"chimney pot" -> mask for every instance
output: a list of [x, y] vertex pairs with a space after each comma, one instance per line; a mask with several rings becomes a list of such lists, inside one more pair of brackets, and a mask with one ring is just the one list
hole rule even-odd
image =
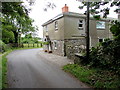
[[62, 9], [62, 12], [68, 12], [68, 8], [69, 9], [66, 3], [65, 5]]

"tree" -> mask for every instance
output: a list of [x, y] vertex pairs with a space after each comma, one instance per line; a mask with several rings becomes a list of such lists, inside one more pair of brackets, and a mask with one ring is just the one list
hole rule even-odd
[[2, 23], [1, 28], [2, 26], [2, 38], [3, 42], [7, 44], [8, 43], [14, 41], [14, 33], [12, 31], [13, 26], [12, 28], [12, 26], [8, 24], [7, 20], [4, 19], [6, 18], [1, 18]]
[[46, 11], [50, 8], [53, 9], [57, 6], [52, 2], [50, 1], [47, 1], [45, 7], [44, 6], [43, 10]]
[[[107, 0], [105, 0], [102, 2], [90, 2], [90, 10], [91, 16], [92, 14], [95, 19], [100, 19], [101, 17], [100, 18], [101, 12], [103, 14], [103, 18], [107, 18], [107, 17], [109, 14], [109, 12], [112, 7], [116, 7], [117, 8], [113, 11], [115, 12], [119, 14], [120, 14], [120, 1], [118, 0], [110, 0], [110, 2], [105, 2]], [[111, 28], [110, 29], [113, 34], [114, 37], [119, 39], [120, 37], [120, 20], [114, 20], [116, 21], [112, 20], [111, 23]], [[82, 9], [87, 5], [86, 2], [82, 2], [82, 5], [78, 7], [81, 9]], [[106, 5], [108, 7], [103, 7]], [[86, 14], [86, 10], [85, 13], [83, 14]], [[78, 1], [80, 0], [76, 0]], [[101, 8], [102, 7], [104, 8]]]
[[28, 33], [30, 34], [26, 34], [25, 37], [22, 37], [22, 41], [20, 42], [25, 43], [38, 43], [40, 39], [41, 38], [35, 37], [34, 36], [33, 38], [32, 33]]
[[110, 29], [113, 34], [113, 36], [116, 38], [114, 39], [120, 40], [120, 22], [116, 21], [112, 21], [112, 25]]
[[[15, 3], [11, 2], [3, 2], [2, 5], [2, 18], [0, 19], [4, 19], [2, 21], [3, 30], [1, 31], [7, 31], [5, 32], [9, 31], [7, 32], [11, 31], [14, 35], [14, 39], [15, 41], [13, 42], [18, 43], [19, 34], [24, 34], [29, 32], [33, 32], [36, 31], [35, 27], [32, 26], [32, 24], [33, 20], [28, 16], [29, 10], [25, 8], [25, 5], [24, 7], [22, 2], [13, 2]], [[10, 27], [12, 28], [7, 28], [7, 29], [5, 28], [9, 26]], [[4, 40], [4, 37], [3, 38]]]
[[[119, 7], [120, 3], [120, 1], [118, 0], [108, 0], [110, 1], [106, 0], [108, 1], [104, 0], [100, 0], [96, 2], [92, 1], [94, 0], [89, 0], [90, 4], [90, 11], [91, 15], [93, 15], [96, 19], [100, 19], [101, 13], [103, 18], [107, 18], [107, 15], [109, 15], [110, 8], [118, 6]], [[78, 9], [82, 9], [87, 6], [86, 2], [82, 2], [82, 5], [78, 7], [80, 8]], [[117, 13], [119, 12], [120, 8], [116, 8], [114, 11]], [[79, 1], [81, 0], [77, 0], [75, 1]], [[86, 10], [85, 13], [83, 14], [86, 14]], [[86, 1], [87, 1], [88, 0], [86, 0]], [[105, 6], [106, 6], [106, 7], [105, 8]]]

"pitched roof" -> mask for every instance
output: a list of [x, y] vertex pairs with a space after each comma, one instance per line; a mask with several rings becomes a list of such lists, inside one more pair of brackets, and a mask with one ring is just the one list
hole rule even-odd
[[41, 25], [43, 26], [47, 25], [52, 22], [58, 19], [63, 17], [63, 14], [60, 14], [58, 15], [44, 23]]
[[[43, 26], [47, 25], [55, 21], [56, 20], [57, 20], [65, 16], [77, 17], [80, 18], [78, 17], [86, 18], [86, 16], [87, 15], [78, 13], [72, 12], [65, 12], [63, 13], [62, 13], [58, 15], [44, 23], [41, 25]], [[118, 20], [114, 18], [105, 18], [107, 19], [103, 18], [101, 20], [109, 21], [110, 20]], [[95, 19], [92, 17], [90, 17], [90, 19]]]

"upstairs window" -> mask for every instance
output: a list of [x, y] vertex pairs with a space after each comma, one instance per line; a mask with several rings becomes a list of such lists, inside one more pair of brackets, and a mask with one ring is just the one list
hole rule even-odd
[[45, 26], [45, 31], [48, 32], [48, 28], [49, 27]]
[[99, 29], [105, 29], [105, 22], [103, 21], [97, 21], [96, 24], [96, 28]]
[[55, 21], [55, 31], [58, 30], [58, 21]]
[[83, 30], [83, 25], [84, 27], [83, 23], [83, 20], [79, 20], [78, 23], [78, 29]]

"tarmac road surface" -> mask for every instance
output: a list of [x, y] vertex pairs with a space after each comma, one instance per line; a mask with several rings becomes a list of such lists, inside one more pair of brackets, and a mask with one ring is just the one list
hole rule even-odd
[[[54, 57], [52, 54], [50, 55], [47, 54], [42, 51], [42, 49], [28, 49], [26, 50], [16, 50], [12, 52], [7, 56], [8, 60], [8, 69], [7, 76], [8, 80], [9, 88], [86, 88], [87, 86], [82, 83], [75, 78], [71, 75], [63, 71], [58, 64], [54, 63], [54, 61], [58, 61], [56, 60], [50, 61], [50, 57], [51, 59], [56, 59], [58, 56], [58, 59], [59, 61], [61, 57], [63, 59], [65, 58], [60, 56], [55, 55], [56, 58], [52, 58], [50, 56], [52, 55]], [[65, 60], [60, 61], [63, 63], [64, 63]], [[46, 59], [48, 58], [49, 60]], [[65, 63], [67, 64], [66, 61]]]

